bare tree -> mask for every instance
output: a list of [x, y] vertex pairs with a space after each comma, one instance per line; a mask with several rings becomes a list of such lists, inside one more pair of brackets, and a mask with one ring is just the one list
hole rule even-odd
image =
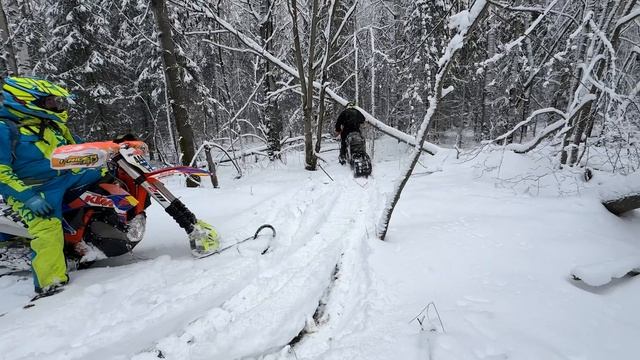
[[319, 17], [318, 13], [319, 9], [319, 0], [312, 0], [312, 8], [310, 16], [310, 26], [309, 45], [306, 66], [303, 59], [301, 39], [300, 37], [297, 0], [289, 0], [288, 4], [292, 22], [295, 62], [298, 73], [301, 86], [301, 98], [303, 113], [305, 144], [305, 169], [310, 170], [316, 170], [317, 158], [314, 152], [312, 127], [313, 117], [313, 110], [314, 82], [316, 69], [314, 65]]
[[[263, 98], [265, 108], [264, 113], [264, 125], [268, 143], [267, 153], [271, 161], [279, 157], [282, 126], [282, 118], [280, 115], [277, 102], [269, 95], [276, 90], [276, 79], [274, 73], [274, 69], [271, 63], [265, 59], [259, 58], [258, 78], [264, 76], [263, 87]], [[274, 47], [274, 17], [273, 13], [276, 0], [260, 0], [260, 18], [258, 19], [261, 44], [265, 50], [271, 52]]]
[[[159, 31], [158, 34], [162, 51], [162, 56], [164, 64], [164, 70], [167, 81], [167, 86], [174, 117], [179, 136], [182, 164], [188, 165], [190, 161], [195, 155], [193, 130], [189, 118], [189, 114], [187, 110], [188, 105], [183, 80], [181, 76], [176, 54], [176, 46], [173, 39], [171, 31], [171, 25], [165, 0], [152, 0], [151, 2]], [[196, 182], [188, 181], [188, 186], [197, 186]]]

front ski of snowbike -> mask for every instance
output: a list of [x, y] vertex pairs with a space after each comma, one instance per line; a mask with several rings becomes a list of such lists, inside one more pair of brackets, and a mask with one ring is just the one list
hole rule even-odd
[[161, 175], [165, 175], [169, 172], [190, 175], [208, 175], [203, 170], [185, 167], [176, 167], [154, 171], [140, 152], [124, 145], [112, 160], [133, 179], [135, 183], [143, 187], [154, 200], [163, 207], [166, 211], [188, 235], [192, 254], [197, 257], [213, 252], [220, 247], [220, 236], [214, 227], [204, 221], [199, 219], [178, 199], [170, 192], [157, 177]]

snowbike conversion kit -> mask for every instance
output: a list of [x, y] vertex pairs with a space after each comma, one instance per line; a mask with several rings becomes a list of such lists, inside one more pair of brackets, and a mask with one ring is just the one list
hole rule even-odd
[[371, 160], [366, 151], [366, 146], [365, 139], [359, 131], [355, 131], [348, 134], [345, 141], [347, 146], [347, 158], [355, 177], [367, 177], [371, 174], [372, 170]]
[[[66, 194], [63, 204], [63, 224], [65, 243], [65, 254], [68, 260], [75, 261], [79, 267], [85, 267], [99, 259], [117, 256], [130, 252], [142, 239], [146, 225], [146, 215], [145, 210], [150, 204], [150, 197], [158, 202], [188, 235], [189, 242], [193, 256], [199, 258], [220, 252], [220, 237], [212, 226], [199, 219], [178, 199], [169, 191], [159, 179], [168, 175], [177, 174], [206, 176], [207, 172], [195, 168], [179, 166], [155, 170], [151, 167], [144, 157], [148, 152], [147, 145], [140, 141], [126, 141], [118, 143], [108, 141], [61, 146], [51, 155], [51, 167], [56, 170], [60, 170], [107, 167], [109, 175], [96, 184], [73, 190]], [[12, 235], [12, 242], [21, 241], [27, 244], [30, 236], [26, 230], [25, 225], [9, 206], [0, 200], [0, 233]], [[0, 265], [4, 265], [1, 258], [7, 256], [6, 245], [0, 253]]]
[[[263, 230], [267, 229], [271, 230], [272, 234], [272, 238], [275, 238], [276, 234], [276, 230], [272, 225], [268, 224], [263, 224], [255, 231], [254, 235], [238, 240], [207, 254], [202, 255], [197, 258], [204, 258], [208, 257], [212, 255], [218, 254], [235, 247], [250, 240], [254, 240], [258, 238]], [[263, 255], [268, 252], [270, 248], [270, 244], [265, 247], [265, 249], [260, 253]]]

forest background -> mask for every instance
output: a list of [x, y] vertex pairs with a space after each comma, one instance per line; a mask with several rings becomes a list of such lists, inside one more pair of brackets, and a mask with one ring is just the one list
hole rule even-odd
[[[306, 169], [316, 169], [323, 134], [332, 133], [333, 121], [347, 101], [355, 101], [367, 115], [369, 140], [385, 133], [416, 145], [421, 124], [427, 123], [425, 151], [438, 151], [433, 144], [464, 149], [495, 143], [522, 154], [548, 144], [558, 166], [587, 166], [628, 175], [640, 167], [638, 146], [640, 74], [640, 8], [637, 0], [529, 0], [523, 1], [411, 0], [229, 0], [225, 1], [181, 0], [0, 0], [1, 75], [34, 75], [65, 83], [77, 96], [70, 127], [88, 140], [107, 139], [130, 132], [149, 143], [153, 159], [168, 163], [189, 163], [204, 142], [215, 143], [239, 156], [251, 153], [277, 160], [282, 152], [305, 144]], [[443, 71], [445, 55], [459, 28], [472, 25]], [[475, 6], [482, 11], [467, 18], [472, 24], [451, 17]], [[375, 156], [374, 142], [369, 141], [371, 155]], [[598, 154], [598, 161], [591, 160], [591, 154]]]

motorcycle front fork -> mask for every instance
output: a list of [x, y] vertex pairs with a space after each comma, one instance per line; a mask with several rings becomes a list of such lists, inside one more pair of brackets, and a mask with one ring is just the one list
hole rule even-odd
[[143, 170], [133, 168], [124, 158], [117, 160], [118, 165], [122, 169], [133, 179], [135, 183], [143, 187], [151, 197], [155, 199], [178, 224], [182, 228], [189, 234], [192, 233], [197, 222], [197, 217], [158, 180], [151, 180], [146, 177]]

